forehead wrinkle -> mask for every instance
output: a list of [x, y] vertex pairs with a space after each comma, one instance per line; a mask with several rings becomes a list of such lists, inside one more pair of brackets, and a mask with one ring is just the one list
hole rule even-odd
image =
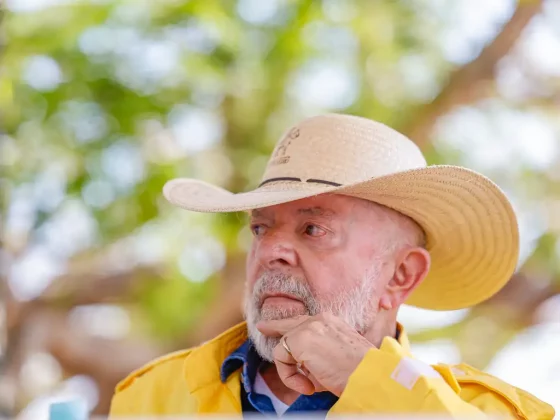
[[300, 214], [315, 216], [320, 216], [328, 218], [331, 218], [336, 215], [336, 212], [331, 209], [326, 209], [322, 207], [318, 206], [314, 206], [316, 207], [301, 208], [297, 210], [297, 213]]

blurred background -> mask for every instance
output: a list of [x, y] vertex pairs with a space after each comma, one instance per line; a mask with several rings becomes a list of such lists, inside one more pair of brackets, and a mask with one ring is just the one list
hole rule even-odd
[[501, 186], [513, 202], [520, 220], [522, 248], [518, 271], [505, 289], [486, 303], [464, 311], [434, 312], [405, 307], [399, 317], [410, 333], [415, 355], [430, 363], [466, 361], [538, 396], [560, 409], [560, 81], [560, 1], [491, 0], [237, 0], [89, 0], [5, 0], [1, 18], [0, 106], [1, 230], [0, 257], [0, 417], [46, 418], [48, 403], [67, 398], [82, 397], [94, 414], [106, 414], [115, 383], [144, 363], [167, 352], [198, 344], [241, 320], [244, 258], [251, 237], [242, 215], [200, 215], [175, 209], [162, 198], [163, 182], [174, 177], [196, 177], [239, 192], [256, 186], [276, 140], [288, 126], [308, 116], [329, 111], [350, 113], [380, 120], [407, 134], [421, 147], [430, 164], [460, 164], [482, 172]]

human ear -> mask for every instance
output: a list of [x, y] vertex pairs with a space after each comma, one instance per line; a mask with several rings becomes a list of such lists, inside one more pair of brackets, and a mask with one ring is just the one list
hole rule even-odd
[[431, 259], [428, 251], [420, 247], [409, 247], [400, 251], [397, 255], [395, 263], [395, 270], [393, 276], [386, 287], [386, 293], [381, 297], [380, 302], [381, 307], [395, 308], [403, 304], [412, 292], [424, 279], [427, 275], [429, 271]]

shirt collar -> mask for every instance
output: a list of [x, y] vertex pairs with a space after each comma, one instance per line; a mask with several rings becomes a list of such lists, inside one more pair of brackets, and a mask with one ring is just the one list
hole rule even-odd
[[251, 386], [254, 382], [257, 373], [263, 361], [252, 344], [251, 340], [247, 339], [243, 344], [229, 355], [224, 361], [221, 366], [220, 373], [220, 380], [225, 383], [229, 376], [242, 367], [241, 378], [246, 392], [250, 392]]
[[[254, 393], [253, 387], [257, 373], [264, 360], [258, 354], [251, 341], [248, 338], [242, 345], [228, 356], [222, 364], [220, 371], [221, 381], [225, 383], [234, 372], [241, 368], [241, 381], [245, 392], [241, 398], [246, 402], [248, 411], [258, 411], [264, 414], [276, 412], [269, 397]], [[302, 395], [291, 405], [286, 413], [327, 411], [335, 404], [338, 399], [335, 395], [327, 391], [308, 395]]]

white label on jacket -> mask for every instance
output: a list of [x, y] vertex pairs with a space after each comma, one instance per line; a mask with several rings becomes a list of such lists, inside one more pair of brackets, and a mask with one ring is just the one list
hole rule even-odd
[[412, 389], [420, 377], [435, 378], [440, 377], [439, 373], [429, 365], [417, 360], [405, 356], [399, 363], [393, 372], [391, 378], [410, 390]]

